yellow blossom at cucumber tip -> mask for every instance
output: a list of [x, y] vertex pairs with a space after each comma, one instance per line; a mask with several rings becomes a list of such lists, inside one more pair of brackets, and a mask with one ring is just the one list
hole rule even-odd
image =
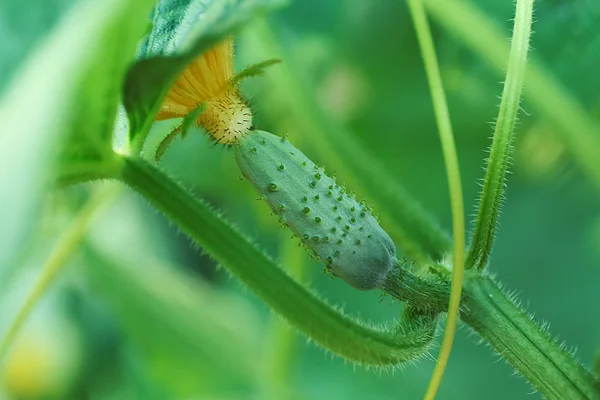
[[252, 127], [252, 113], [249, 107], [239, 94], [236, 85], [231, 82], [234, 73], [233, 39], [229, 38], [197, 57], [180, 75], [162, 103], [160, 110], [156, 117], [156, 121], [184, 117], [203, 103], [205, 107], [196, 122], [205, 129], [217, 142], [225, 144], [233, 144], [241, 137], [247, 134]]

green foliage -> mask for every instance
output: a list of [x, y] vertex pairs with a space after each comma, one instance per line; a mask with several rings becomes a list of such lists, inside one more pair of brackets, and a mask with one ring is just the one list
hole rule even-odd
[[[0, 211], [2, 222], [15, 229], [2, 242], [0, 265], [8, 265], [28, 242], [27, 236], [39, 215], [42, 196], [56, 177], [57, 157], [61, 154], [61, 168], [67, 169], [77, 160], [79, 173], [99, 174], [101, 167], [95, 163], [100, 156], [103, 163], [110, 163], [110, 136], [126, 64], [130, 61], [144, 26], [144, 15], [151, 6], [151, 0], [122, 0], [99, 3], [82, 3], [74, 8], [56, 31], [52, 34], [29, 60], [7, 90], [0, 105], [0, 116], [5, 134], [0, 137], [0, 169], [4, 177], [0, 181], [1, 193], [12, 193]], [[35, 118], [30, 117], [35, 108]], [[93, 169], [86, 168], [90, 164], [94, 165]]]
[[28, 0], [28, 7], [23, 7], [23, 3], [18, 0], [5, 0], [0, 5], [0, 43], [2, 43], [2, 57], [0, 57], [0, 92], [4, 91], [12, 78], [17, 74], [18, 70], [26, 59], [28, 54], [32, 52], [43, 35], [48, 35], [58, 22], [74, 4], [76, 0]]
[[[213, 46], [225, 37], [234, 33], [246, 23], [268, 10], [281, 5], [282, 0], [261, 0], [193, 1], [185, 8], [183, 2], [173, 2], [168, 0], [160, 3], [154, 15], [156, 29], [151, 31], [147, 44], [143, 50], [149, 58], [144, 58], [134, 64], [128, 72], [124, 88], [124, 104], [129, 114], [130, 134], [135, 151], [139, 151], [153, 122], [161, 102], [169, 88], [186, 66], [196, 57]], [[169, 9], [163, 21], [160, 12], [162, 7]]]
[[165, 54], [167, 46], [171, 38], [178, 27], [187, 9], [193, 3], [205, 3], [205, 2], [193, 0], [158, 0], [151, 14], [151, 29], [148, 35], [141, 43], [139, 52], [140, 58], [147, 58], [160, 55]]
[[[537, 62], [533, 60], [529, 65], [524, 83], [525, 87], [525, 100], [540, 113], [541, 117], [553, 125], [565, 144], [573, 155], [574, 159], [599, 187], [600, 184], [600, 163], [596, 163], [596, 156], [600, 151], [600, 140], [597, 133], [600, 129], [598, 122], [587, 113], [585, 107]], [[502, 34], [491, 20], [463, 0], [454, 0], [450, 2], [438, 2], [434, 0], [428, 0], [426, 4], [433, 17], [446, 27], [459, 39], [499, 71], [504, 71], [508, 48]], [[591, 9], [592, 15], [599, 15], [597, 3]], [[476, 23], [464, 24], [465, 19]]]
[[[254, 53], [243, 65], [277, 56], [286, 61], [266, 74], [252, 105], [260, 109], [253, 122], [258, 127], [288, 135], [313, 160], [336, 172], [341, 182], [373, 202], [381, 215], [382, 226], [415, 264], [405, 262], [376, 273], [378, 285], [389, 296], [405, 303], [402, 311], [372, 303], [368, 293], [357, 293], [339, 280], [294, 279], [267, 254], [274, 254], [274, 242], [285, 248], [293, 245], [271, 229], [276, 219], [259, 218], [266, 210], [229, 177], [235, 169], [233, 153], [211, 149], [203, 136], [189, 134], [184, 146], [172, 138], [192, 132], [201, 108], [189, 114], [158, 148], [157, 158], [172, 144], [159, 169], [139, 156], [162, 98], [190, 60], [281, 2], [276, 0], [160, 1], [151, 12], [152, 2], [143, 0], [79, 1], [19, 71], [0, 104], [0, 263], [3, 272], [22, 253], [30, 265], [45, 257], [47, 250], [32, 240], [32, 228], [40, 227], [40, 236], [55, 236], [86, 191], [70, 190], [48, 200], [52, 182], [77, 184], [93, 179], [121, 180], [151, 205], [133, 201], [114, 207], [113, 227], [97, 231], [115, 243], [100, 245], [96, 239], [77, 256], [61, 287], [53, 287], [65, 299], [48, 317], [67, 316], [83, 338], [80, 374], [73, 374], [66, 398], [265, 397], [256, 393], [267, 387], [273, 398], [319, 398], [321, 392], [344, 398], [373, 398], [399, 392], [406, 397], [421, 397], [427, 368], [407, 369], [407, 377], [388, 377], [363, 371], [346, 372], [336, 362], [323, 366], [321, 353], [304, 348], [296, 355], [288, 335], [270, 342], [262, 329], [266, 308], [232, 292], [207, 260], [174, 237], [155, 215], [154, 208], [199, 246], [271, 310], [319, 345], [345, 360], [382, 368], [414, 360], [425, 354], [433, 342], [440, 314], [449, 311], [451, 240], [431, 216], [448, 209], [441, 179], [430, 171], [442, 168], [431, 128], [427, 93], [416, 71], [422, 70], [402, 2], [386, 2], [382, 9], [334, 0], [316, 5], [297, 2], [293, 12], [276, 16], [280, 24], [257, 23], [247, 31], [250, 40], [239, 47]], [[525, 125], [538, 119], [549, 121], [570, 153], [568, 156], [600, 183], [598, 164], [594, 161], [599, 148], [594, 115], [559, 84], [548, 68], [535, 59], [524, 74], [530, 18], [518, 11], [511, 59], [475, 234], [473, 264], [478, 267], [466, 274], [460, 305], [461, 318], [548, 399], [570, 398], [600, 399], [598, 381], [484, 271], [496, 226], [522, 85], [528, 104], [539, 114], [524, 117]], [[571, 185], [562, 197], [555, 181], [532, 195], [521, 182], [495, 262], [502, 262], [505, 278], [534, 296], [535, 311], [553, 315], [558, 331], [589, 353], [598, 324], [588, 310], [595, 289], [591, 257], [583, 248], [585, 225], [599, 205], [584, 182], [563, 179]], [[485, 73], [470, 70], [473, 64], [446, 35], [436, 37], [463, 165], [478, 165], [486, 131], [479, 124], [492, 117], [486, 106], [494, 97]], [[499, 70], [505, 67], [508, 47], [494, 22], [464, 0], [426, 1], [427, 10], [442, 28]], [[497, 363], [474, 359], [469, 346], [460, 346], [450, 366], [470, 383], [449, 374], [440, 397], [511, 397], [525, 390], [504, 379], [508, 370]], [[22, 335], [25, 345], [10, 349], [19, 355], [3, 361], [2, 390], [15, 398], [35, 398], [44, 382], [40, 367], [58, 365], [44, 350], [22, 355], [19, 351], [35, 348]], [[259, 172], [258, 192], [272, 202], [293, 199], [294, 219], [304, 218], [303, 195], [313, 189], [293, 188], [307, 172], [295, 169], [292, 178], [281, 183], [271, 177], [292, 169], [282, 146], [256, 165], [274, 167]], [[370, 258], [373, 249], [348, 256], [336, 271], [354, 286], [363, 286], [363, 275], [380, 262]], [[7, 345], [13, 344], [11, 327], [20, 325], [51, 280], [42, 275], [26, 307], [6, 313], [4, 306], [15, 301], [12, 292], [0, 297], [3, 315], [18, 315], [9, 327]], [[62, 271], [84, 230], [59, 241], [60, 257], [48, 257], [54, 271]], [[512, 15], [510, 4], [483, 2], [489, 13], [504, 21]], [[358, 96], [369, 100], [352, 109], [350, 89], [361, 80], [367, 89]], [[251, 65], [234, 79], [260, 74], [273, 61]], [[296, 234], [336, 217], [332, 212], [297, 228]], [[299, 262], [297, 252], [283, 257], [283, 266], [303, 264], [309, 274], [312, 265]], [[531, 256], [544, 266], [543, 276], [561, 276], [557, 281], [541, 281], [542, 272], [531, 267]], [[559, 15], [561, 2], [544, 3], [544, 15]], [[266, 134], [260, 131], [247, 137], [248, 153], [264, 144], [251, 141]], [[278, 372], [265, 373], [262, 352], [282, 357], [266, 357]], [[323, 169], [310, 172], [316, 186], [327, 181]], [[463, 179], [474, 180], [478, 173], [468, 167], [462, 170]], [[368, 315], [382, 324], [363, 322], [352, 315]], [[347, 107], [344, 119], [331, 110], [340, 104]], [[392, 246], [385, 233], [373, 225], [373, 233]], [[327, 261], [326, 247], [308, 242]], [[83, 314], [96, 328], [81, 330]], [[400, 179], [419, 194], [414, 197], [396, 181]], [[353, 221], [350, 199], [342, 217]], [[173, 265], [196, 268], [194, 273], [176, 271]], [[302, 28], [323, 35], [309, 40]], [[209, 201], [225, 212], [227, 220], [209, 206]], [[448, 168], [455, 188], [459, 173]], [[0, 11], [0, 37], [7, 31]], [[318, 194], [324, 208], [328, 187]], [[536, 214], [549, 201], [557, 207]], [[6, 280], [6, 287], [21, 287], [16, 280]], [[328, 302], [315, 293], [324, 287]], [[68, 334], [58, 339], [75, 346]], [[240, 231], [257, 235], [257, 244]], [[339, 67], [354, 67], [356, 77]], [[441, 81], [430, 86], [439, 95]], [[330, 302], [347, 306], [344, 313]], [[556, 242], [544, 241], [552, 231]], [[594, 98], [584, 99], [591, 110]]]

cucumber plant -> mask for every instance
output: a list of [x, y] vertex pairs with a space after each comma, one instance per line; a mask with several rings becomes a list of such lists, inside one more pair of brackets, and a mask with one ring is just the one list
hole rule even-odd
[[[457, 317], [467, 324], [548, 399], [600, 399], [599, 378], [583, 366], [502, 289], [487, 269], [502, 200], [523, 85], [527, 87], [526, 70], [534, 0], [517, 0], [511, 49], [503, 44], [501, 35], [483, 15], [463, 1], [411, 0], [409, 4], [426, 67], [447, 165], [453, 212], [453, 250], [448, 236], [409, 194], [382, 169], [360, 145], [331, 125], [331, 135], [319, 131], [319, 110], [307, 101], [298, 82], [284, 86], [299, 95], [289, 97], [302, 104], [310, 133], [334, 166], [352, 172], [355, 180], [349, 186], [373, 202], [385, 221], [386, 232], [372, 214], [372, 208], [325, 172], [331, 165], [317, 165], [286, 138], [256, 129], [251, 108], [239, 92], [239, 80], [261, 73], [272, 61], [252, 66], [235, 76], [233, 66], [232, 35], [257, 16], [280, 5], [278, 0], [260, 0], [211, 2], [191, 1], [113, 0], [101, 3], [80, 2], [33, 58], [6, 93], [0, 107], [0, 116], [9, 131], [20, 131], [20, 146], [10, 146], [2, 135], [1, 171], [32, 170], [44, 179], [27, 179], [13, 191], [15, 213], [10, 207], [0, 208], [3, 219], [20, 226], [14, 237], [3, 244], [2, 263], [15, 262], [32, 226], [26, 222], [52, 185], [65, 186], [103, 179], [119, 180], [141, 195], [275, 311], [315, 342], [345, 359], [369, 366], [388, 367], [415, 360], [430, 350], [439, 320], [447, 311], [448, 321], [439, 362], [426, 397], [434, 398], [447, 360]], [[400, 319], [390, 328], [375, 328], [347, 316], [288, 275], [268, 256], [210, 207], [149, 161], [144, 146], [154, 121], [178, 117], [185, 118], [153, 152], [157, 162], [177, 135], [185, 135], [191, 125], [198, 124], [219, 144], [233, 147], [239, 169], [284, 226], [290, 229], [331, 274], [359, 290], [379, 289], [406, 304]], [[465, 249], [460, 180], [447, 109], [425, 11], [477, 52], [489, 56], [481, 38], [494, 43], [491, 61], [504, 69], [508, 55], [505, 85], [471, 245]], [[594, 179], [598, 168], [588, 157], [600, 148], [593, 134], [598, 125], [571, 101], [554, 115], [566, 137], [573, 134], [574, 153], [582, 155], [582, 165]], [[8, 349], [25, 318], [84, 233], [81, 222], [67, 237], [67, 243], [49, 265], [0, 345], [0, 356]], [[560, 105], [561, 88], [542, 73], [531, 82]], [[41, 112], [31, 124], [22, 125], [31, 111], [27, 100], [41, 93], [57, 93], [41, 100]], [[397, 261], [397, 247], [412, 260], [414, 265]], [[536, 107], [547, 111], [546, 100], [533, 93]], [[153, 28], [139, 46], [150, 13]], [[574, 126], [563, 123], [571, 111], [576, 118]], [[460, 24], [460, 13], [479, 23]], [[267, 29], [265, 43], [274, 43]]]

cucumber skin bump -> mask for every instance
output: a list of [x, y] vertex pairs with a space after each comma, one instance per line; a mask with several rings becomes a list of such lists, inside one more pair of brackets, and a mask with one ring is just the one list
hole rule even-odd
[[236, 161], [244, 176], [262, 196], [284, 226], [289, 227], [308, 249], [312, 250], [314, 255], [325, 263], [330, 272], [359, 290], [369, 290], [379, 287], [391, 269], [398, 264], [395, 247], [389, 235], [384, 231], [363, 202], [359, 202], [340, 185], [287, 140], [263, 131], [252, 131], [235, 145]]

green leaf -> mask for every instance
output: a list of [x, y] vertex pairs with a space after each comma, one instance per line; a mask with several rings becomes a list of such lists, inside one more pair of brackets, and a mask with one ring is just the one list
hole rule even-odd
[[259, 379], [256, 364], [260, 358], [261, 342], [259, 332], [260, 321], [249, 303], [242, 298], [225, 292], [218, 292], [193, 277], [159, 264], [139, 254], [126, 255], [121, 249], [111, 249], [102, 241], [96, 240], [92, 246], [88, 246], [87, 256], [92, 261], [86, 271], [91, 280], [93, 289], [111, 305], [111, 310], [132, 345], [143, 357], [146, 368], [152, 379], [170, 390], [174, 399], [203, 393], [251, 387]]
[[[125, 86], [124, 101], [130, 120], [130, 135], [134, 151], [139, 151], [153, 122], [161, 102], [178, 76], [191, 61], [200, 54], [208, 50], [225, 37], [232, 34], [248, 22], [265, 12], [283, 4], [282, 0], [209, 0], [205, 1], [194, 1], [187, 7], [173, 7], [170, 12], [181, 13], [179, 19], [168, 13], [169, 22], [163, 22], [168, 28], [154, 34], [152, 43], [147, 51], [154, 56], [140, 61], [129, 70]], [[175, 20], [179, 20], [179, 24], [173, 25]], [[162, 12], [167, 12], [166, 5]]]
[[141, 44], [139, 53], [140, 57], [145, 58], [163, 54], [170, 39], [181, 21], [187, 7], [196, 0], [159, 0], [153, 9], [151, 18], [152, 22], [152, 28], [146, 39]]
[[2, 44], [0, 62], [0, 94], [4, 90], [27, 56], [35, 47], [43, 36], [47, 36], [60, 19], [73, 4], [76, 0], [28, 0], [26, 8], [21, 0], [3, 0], [0, 4], [0, 40]]
[[130, 9], [131, 13], [135, 15], [135, 19], [128, 20], [127, 27], [117, 25], [112, 21], [107, 27], [104, 40], [106, 44], [118, 43], [118, 45], [106, 45], [101, 48], [102, 59], [95, 63], [91, 64], [85, 84], [79, 97], [78, 110], [73, 116], [72, 125], [77, 128], [68, 140], [68, 144], [61, 158], [65, 162], [71, 163], [84, 161], [88, 163], [95, 161], [100, 164], [112, 155], [112, 138], [117, 108], [122, 99], [122, 89], [127, 69], [135, 57], [135, 51], [147, 26], [146, 18], [148, 5], [154, 3], [149, 0], [142, 0], [144, 7], [139, 9]]
[[2, 239], [0, 246], [0, 265], [7, 265], [27, 244], [27, 236], [38, 218], [42, 199], [53, 178], [57, 165], [57, 158], [63, 149], [70, 157], [84, 156], [92, 148], [96, 151], [110, 151], [110, 138], [121, 82], [119, 78], [134, 55], [138, 41], [144, 31], [146, 16], [152, 5], [152, 0], [108, 0], [100, 2], [81, 2], [73, 8], [58, 27], [42, 44], [25, 65], [10, 86], [0, 104], [0, 119], [3, 124], [3, 133], [0, 137], [0, 192], [2, 196], [0, 220], [12, 229], [10, 236]]

